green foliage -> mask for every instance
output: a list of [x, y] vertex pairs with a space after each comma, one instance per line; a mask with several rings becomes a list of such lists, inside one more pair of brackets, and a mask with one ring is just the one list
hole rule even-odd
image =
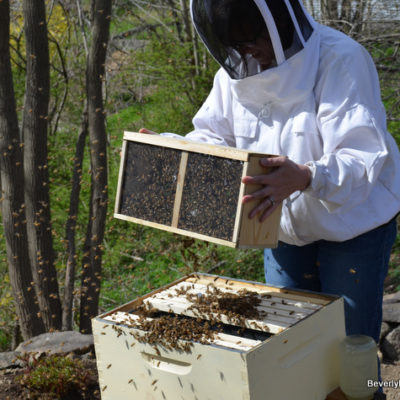
[[394, 244], [392, 250], [390, 260], [387, 280], [391, 287], [392, 291], [400, 291], [400, 215], [397, 219], [398, 224], [398, 233]]
[[206, 55], [206, 65], [196, 67], [193, 57], [193, 46], [191, 42], [178, 42], [173, 37], [159, 34], [151, 36], [147, 51], [139, 54], [143, 57], [142, 61], [138, 56], [138, 61], [146, 62], [151, 64], [152, 72], [157, 78], [155, 82], [157, 89], [152, 97], [155, 102], [162, 105], [163, 112], [158, 114], [158, 118], [154, 122], [160, 126], [160, 130], [181, 133], [189, 132], [192, 128], [191, 121], [194, 114], [202, 104], [209, 92], [211, 87], [213, 76], [217, 68], [217, 64]]
[[[112, 249], [106, 238], [105, 247], [101, 303], [102, 309], [108, 309], [116, 305], [125, 303], [151, 290], [166, 284], [194, 271], [207, 272], [256, 281], [263, 281], [263, 259], [261, 250], [239, 250], [204, 242], [122, 221], [110, 221], [107, 232], [107, 238], [114, 237]], [[123, 235], [117, 237], [118, 232]]]
[[400, 122], [394, 121], [389, 121], [388, 124], [388, 129], [395, 139], [398, 145], [400, 145]]
[[[42, 396], [46, 394], [46, 398], [50, 398], [59, 399], [68, 394], [75, 393], [81, 393], [85, 391], [87, 387], [94, 379], [93, 372], [85, 367], [84, 363], [78, 359], [72, 359], [68, 357], [64, 357], [52, 355], [47, 356], [43, 358], [37, 358], [31, 355], [19, 358], [25, 363], [25, 370], [23, 375], [19, 376], [19, 380], [22, 385], [28, 388], [33, 396], [38, 395]], [[52, 397], [47, 396], [52, 394]]]
[[[108, 82], [108, 88], [117, 86], [121, 89], [117, 91], [110, 90], [108, 101], [108, 110], [114, 112], [130, 106], [135, 102], [142, 105], [140, 112], [141, 124], [152, 130], [167, 132], [186, 133], [192, 129], [191, 119], [205, 99], [209, 92], [212, 85], [213, 77], [218, 67], [199, 39], [185, 29], [185, 19], [180, 4], [176, 3], [174, 7], [168, 8], [165, 3], [152, 2], [144, 4], [136, 9], [129, 11], [131, 26], [127, 23], [126, 19], [113, 24], [113, 30], [118, 33], [142, 26], [152, 26], [153, 28], [141, 31], [130, 44], [123, 52], [116, 50], [113, 54], [115, 62], [109, 67]], [[148, 111], [157, 108], [155, 113]], [[114, 68], [118, 65], [118, 71]]]
[[[5, 256], [0, 263], [0, 351], [5, 351], [9, 349], [10, 342], [11, 342], [14, 324], [16, 324], [15, 315], [15, 306], [14, 299], [11, 292], [11, 288], [7, 271], [7, 264]], [[1, 254], [5, 249], [3, 249], [4, 245], [0, 247]], [[0, 233], [0, 241], [2, 235]]]

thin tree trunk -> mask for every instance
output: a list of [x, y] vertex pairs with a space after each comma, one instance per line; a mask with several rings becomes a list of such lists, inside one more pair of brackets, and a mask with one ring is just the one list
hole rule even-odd
[[327, 22], [332, 21], [337, 21], [338, 19], [338, 0], [320, 0], [321, 13], [322, 19], [323, 20]]
[[34, 288], [32, 286], [32, 274], [30, 268], [25, 214], [24, 195], [24, 175], [22, 161], [22, 148], [19, 137], [19, 132], [10, 60], [9, 43], [9, 0], [2, 0], [0, 4], [0, 170], [2, 191], [1, 196], [1, 208], [5, 237], [10, 280], [15, 300], [17, 314], [23, 338], [26, 339], [44, 332], [45, 328], [40, 315]]
[[192, 46], [193, 51], [191, 57], [190, 62], [193, 67], [191, 74], [191, 82], [192, 90], [196, 91], [196, 83], [194, 78], [197, 74], [198, 64], [197, 54], [197, 50], [195, 46], [195, 41], [193, 39], [193, 35], [194, 31], [192, 31], [193, 25], [191, 22], [189, 7], [188, 0], [180, 0], [180, 5], [183, 23], [185, 35], [185, 43], [186, 45], [190, 43]]
[[341, 5], [341, 10], [340, 19], [344, 20], [350, 23], [352, 19], [351, 16], [352, 12], [351, 7], [352, 9], [351, 1], [349, 0], [342, 0]]
[[358, 0], [356, 6], [354, 16], [353, 15], [354, 29], [355, 33], [359, 33], [363, 31], [364, 30], [365, 16], [365, 12], [367, 5], [367, 0]]
[[49, 57], [45, 7], [44, 0], [23, 0], [23, 7], [27, 63], [26, 76], [26, 88], [23, 121], [24, 155], [25, 187], [25, 193], [27, 220], [27, 226], [29, 241], [29, 251], [34, 279], [41, 313], [47, 330], [61, 330], [61, 306], [54, 260], [50, 214], [49, 177], [47, 157], [47, 137], [49, 93]]
[[312, 16], [315, 18], [316, 16], [314, 4], [314, 1], [312, 0], [308, 0], [307, 3], [308, 9]]
[[192, 24], [191, 22], [188, 4], [188, 0], [180, 0], [180, 5], [182, 14], [182, 18], [184, 27], [184, 29], [186, 36], [185, 41], [187, 42], [191, 42], [192, 40], [192, 32], [191, 28]]
[[86, 77], [87, 82], [88, 115], [91, 163], [91, 185], [90, 218], [86, 235], [86, 239], [89, 244], [89, 263], [83, 262], [80, 313], [80, 332], [85, 333], [91, 333], [91, 318], [97, 315], [100, 289], [102, 253], [102, 244], [104, 236], [108, 199], [107, 186], [108, 181], [107, 172], [107, 138], [105, 126], [105, 114], [103, 106], [103, 83], [105, 71], [105, 65], [111, 15], [112, 0], [93, 0], [92, 6], [93, 12], [92, 38], [87, 65]]
[[183, 43], [184, 41], [183, 35], [182, 32], [182, 28], [181, 23], [178, 16], [174, 2], [174, 0], [167, 0], [167, 2], [171, 10], [171, 13], [174, 19], [178, 37], [180, 42]]
[[53, 128], [49, 127], [50, 134], [53, 135], [57, 133], [58, 127], [59, 122], [66, 103], [69, 92], [69, 77], [67, 69], [66, 62], [65, 58], [59, 43], [53, 36], [50, 40], [56, 47], [59, 57], [61, 64], [62, 75], [64, 79], [65, 86], [60, 104], [58, 107], [58, 101], [55, 101], [54, 108], [49, 117], [49, 121], [53, 121], [54, 118]]
[[87, 104], [85, 102], [85, 108], [83, 113], [81, 129], [76, 145], [73, 176], [72, 181], [72, 186], [70, 198], [69, 217], [66, 226], [66, 233], [67, 251], [68, 257], [66, 271], [63, 306], [62, 329], [65, 331], [73, 329], [73, 309], [74, 289], [76, 262], [76, 256], [75, 233], [78, 212], [82, 173], [82, 169], [84, 154], [85, 143], [88, 135], [88, 127]]

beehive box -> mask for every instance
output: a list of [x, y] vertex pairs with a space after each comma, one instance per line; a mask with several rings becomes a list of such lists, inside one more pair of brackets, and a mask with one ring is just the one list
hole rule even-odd
[[[294, 400], [324, 400], [329, 393], [338, 386], [338, 363], [339, 343], [345, 336], [343, 306], [343, 299], [307, 292], [282, 289], [261, 284], [202, 274], [193, 274], [97, 317], [92, 322], [102, 400]], [[246, 300], [251, 298], [256, 310], [260, 315], [236, 319], [235, 312], [226, 310], [229, 303], [245, 311], [252, 308]], [[211, 328], [207, 334], [199, 332], [197, 339], [187, 339], [197, 331], [196, 327]], [[172, 318], [166, 329], [162, 330], [162, 318]], [[225, 304], [223, 313], [215, 304]], [[209, 304], [211, 312], [205, 312], [204, 304]], [[141, 314], [142, 309], [151, 310], [145, 315]]]
[[248, 213], [257, 204], [253, 201], [242, 206], [242, 196], [258, 189], [259, 185], [245, 185], [240, 181], [243, 176], [265, 174], [269, 169], [260, 166], [259, 161], [268, 155], [222, 146], [194, 142], [183, 139], [144, 134], [125, 131], [114, 217], [232, 247], [273, 247], [277, 245], [281, 206], [264, 222], [260, 223], [258, 218], [248, 219]]

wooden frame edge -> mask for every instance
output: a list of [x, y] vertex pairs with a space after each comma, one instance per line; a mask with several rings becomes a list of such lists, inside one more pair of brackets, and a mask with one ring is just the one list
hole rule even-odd
[[120, 212], [119, 211], [121, 199], [120, 200], [122, 188], [122, 181], [124, 170], [126, 154], [127, 142], [126, 140], [123, 140], [121, 152], [121, 157], [119, 171], [118, 176], [117, 189], [114, 208], [115, 212], [116, 213]]
[[131, 222], [162, 230], [167, 231], [172, 233], [176, 233], [184, 236], [188, 236], [193, 238], [202, 240], [230, 247], [236, 248], [237, 244], [231, 241], [226, 240], [217, 238], [210, 236], [173, 227], [153, 222], [132, 217], [117, 213], [113, 213], [115, 218]]
[[246, 162], [250, 153], [246, 150], [214, 144], [191, 141], [184, 138], [171, 137], [158, 135], [143, 134], [134, 132], [124, 131], [124, 140], [126, 140], [175, 149], [183, 151], [206, 154], [223, 158], [228, 158]]

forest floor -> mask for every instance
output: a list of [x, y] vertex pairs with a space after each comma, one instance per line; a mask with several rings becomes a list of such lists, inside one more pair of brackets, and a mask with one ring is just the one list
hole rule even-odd
[[[391, 364], [385, 363], [382, 364], [381, 371], [382, 377], [382, 381], [387, 382], [392, 384], [394, 383], [397, 385], [400, 381], [400, 362]], [[387, 396], [387, 400], [400, 400], [400, 387], [396, 388], [388, 388], [384, 390]]]
[[[51, 400], [55, 399], [68, 400], [100, 400], [99, 388], [97, 380], [93, 380], [87, 387], [85, 391], [77, 391], [63, 397], [51, 397], [48, 395], [42, 393], [37, 395], [30, 393], [15, 379], [22, 374], [21, 369], [12, 370], [0, 371], [0, 400]], [[396, 383], [397, 384], [400, 380], [400, 362], [392, 364], [384, 363], [382, 365], [382, 380], [391, 384]], [[389, 388], [385, 390], [387, 396], [387, 400], [400, 400], [400, 388]], [[87, 367], [91, 369], [95, 378], [97, 378], [97, 372], [94, 360], [92, 363], [88, 363]]]

